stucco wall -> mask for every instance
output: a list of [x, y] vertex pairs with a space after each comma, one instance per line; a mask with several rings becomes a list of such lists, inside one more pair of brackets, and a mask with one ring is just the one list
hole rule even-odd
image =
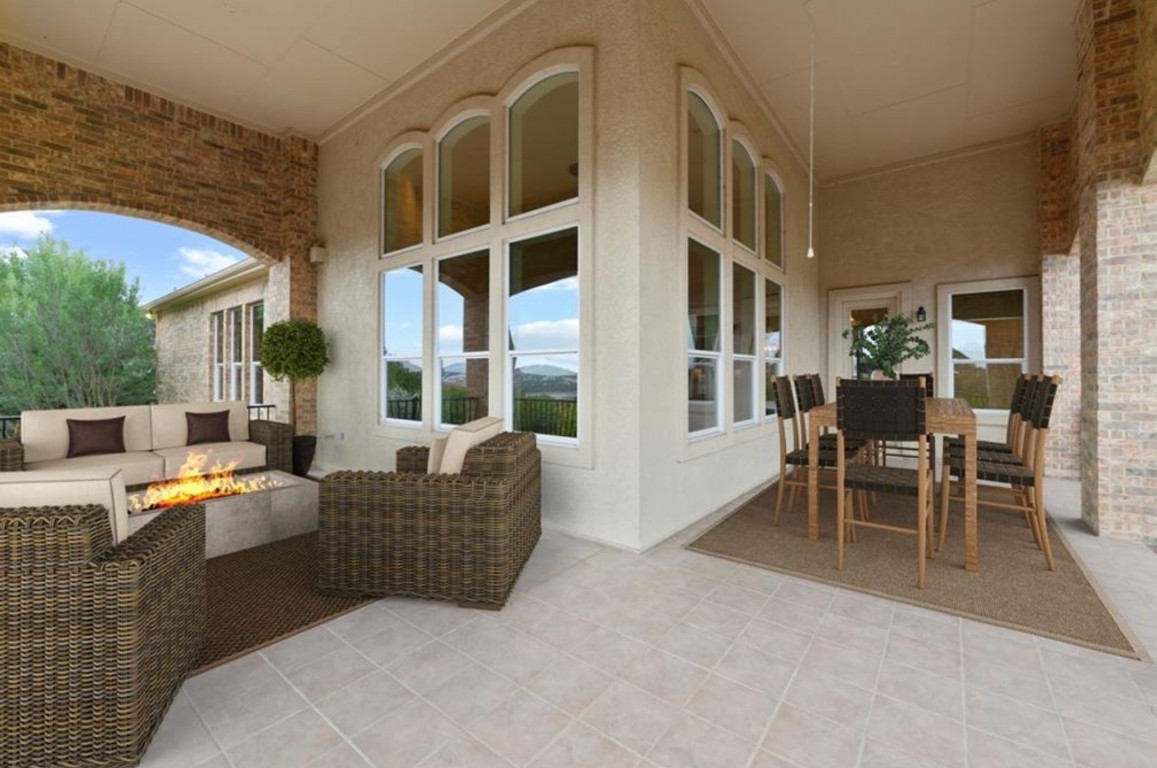
[[[682, 392], [685, 375], [685, 299], [678, 294], [678, 276], [684, 268], [685, 245], [678, 241], [677, 169], [679, 64], [691, 64], [706, 74], [727, 108], [759, 137], [763, 154], [777, 158], [789, 185], [789, 251], [802, 251], [806, 190], [801, 173], [681, 1], [595, 0], [580, 3], [540, 0], [326, 142], [320, 149], [320, 222], [330, 259], [319, 271], [319, 319], [332, 340], [332, 364], [319, 385], [320, 463], [328, 467], [391, 468], [399, 446], [430, 439], [421, 433], [405, 441], [386, 436], [376, 427], [378, 375], [377, 324], [378, 163], [388, 143], [406, 130], [427, 130], [449, 106], [470, 95], [498, 93], [522, 66], [553, 49], [581, 44], [595, 48], [594, 268], [585, 285], [593, 291], [594, 323], [586, 343], [594, 347], [592, 390], [584, 405], [593, 411], [591, 469], [547, 463], [544, 468], [544, 524], [632, 548], [649, 545], [767, 479], [776, 465], [769, 426], [746, 433], [743, 443], [685, 463], [685, 439], [677, 426], [687, 418]], [[793, 256], [789, 265], [789, 325], [786, 344], [792, 369], [816, 369], [818, 336], [811, 321], [817, 309], [818, 270]]]

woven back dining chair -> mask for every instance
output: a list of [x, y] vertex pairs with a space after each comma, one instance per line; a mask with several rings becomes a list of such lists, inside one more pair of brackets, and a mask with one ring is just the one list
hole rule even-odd
[[[978, 456], [993, 461], [1019, 463], [1023, 452], [1023, 439], [1027, 430], [1025, 414], [1031, 410], [1038, 378], [1030, 374], [1021, 374], [1016, 380], [1011, 399], [1004, 441], [977, 440]], [[944, 441], [945, 456], [963, 456], [964, 442], [962, 438], [949, 438]]]
[[[871, 441], [915, 442], [917, 446], [917, 469], [849, 463], [841, 459], [837, 465], [837, 570], [844, 570], [846, 541], [853, 538], [857, 526], [896, 532], [917, 534], [917, 587], [924, 588], [926, 580], [926, 559], [932, 557], [933, 492], [934, 486], [927, 444], [929, 440], [926, 415], [927, 399], [924, 382], [921, 378], [914, 381], [837, 381], [837, 458], [847, 438], [856, 438]], [[855, 495], [853, 491], [887, 493], [917, 497], [916, 527], [911, 528], [855, 517]]]

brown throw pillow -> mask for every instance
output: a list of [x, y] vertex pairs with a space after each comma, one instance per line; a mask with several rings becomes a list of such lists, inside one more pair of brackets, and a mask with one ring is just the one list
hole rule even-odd
[[89, 420], [66, 419], [69, 433], [68, 458], [91, 455], [125, 453], [124, 430], [125, 416], [107, 419]]
[[186, 412], [187, 430], [187, 438], [186, 445], [193, 445], [207, 443], [230, 442], [229, 425], [229, 410], [224, 410], [218, 412], [198, 413]]

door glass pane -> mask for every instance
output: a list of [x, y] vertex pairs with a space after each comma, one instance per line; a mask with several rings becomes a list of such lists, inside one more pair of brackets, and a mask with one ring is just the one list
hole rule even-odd
[[732, 298], [733, 326], [733, 350], [735, 355], [754, 355], [756, 351], [756, 296], [754, 272], [733, 263]]
[[782, 288], [772, 280], [765, 280], [764, 356], [768, 359], [779, 359], [782, 355], [781, 347], [782, 341], [782, 311], [781, 307], [782, 299]]
[[437, 305], [438, 309], [438, 354], [459, 354], [465, 352], [486, 352], [489, 348], [489, 254], [487, 250], [443, 260], [438, 265]]
[[422, 421], [422, 359], [416, 358], [405, 360], [390, 360], [386, 362], [386, 418], [411, 421]]
[[438, 236], [444, 236], [471, 229], [490, 223], [490, 123], [486, 116], [478, 116], [464, 120], [453, 128], [440, 142], [438, 158], [438, 187], [439, 193], [438, 216]]
[[773, 264], [779, 267], [783, 267], [783, 199], [782, 194], [774, 178], [770, 176], [765, 176], [764, 195], [765, 223], [764, 237], [765, 243], [765, 250], [764, 257]]
[[688, 245], [688, 346], [690, 350], [720, 351], [720, 255], [693, 240]]
[[579, 344], [578, 230], [570, 229], [510, 244], [509, 304], [508, 309], [510, 350], [523, 352], [553, 350], [576, 351]]
[[571, 438], [577, 437], [577, 417], [578, 403], [577, 392], [579, 361], [577, 354], [515, 356], [512, 361], [513, 376], [512, 383], [513, 395], [512, 412], [515, 431], [531, 431], [537, 434]]
[[462, 424], [488, 415], [488, 406], [489, 360], [484, 358], [444, 358], [441, 362], [441, 395], [442, 399], [440, 420], [442, 424]]
[[718, 359], [691, 356], [688, 363], [688, 432], [693, 433], [718, 427], [719, 417], [717, 398], [717, 373]]
[[387, 253], [419, 244], [422, 240], [423, 173], [422, 152], [416, 148], [404, 152], [392, 161], [383, 173], [384, 213], [383, 251]]
[[721, 131], [710, 109], [701, 97], [691, 92], [688, 97], [687, 135], [688, 169], [688, 202], [690, 210], [718, 227], [722, 226], [721, 210]]
[[779, 368], [779, 361], [767, 361], [765, 365], [764, 375], [765, 379], [765, 410], [764, 412], [766, 416], [774, 416], [777, 412], [774, 391], [777, 376], [781, 375]]
[[[851, 310], [850, 327], [853, 335], [870, 334], [874, 332], [876, 322], [889, 314], [889, 307], [871, 307]], [[851, 377], [857, 379], [869, 379], [876, 366], [871, 360], [863, 356], [852, 355], [850, 360], [851, 368]]]
[[578, 193], [579, 127], [579, 98], [578, 73], [568, 72], [549, 77], [531, 87], [509, 109], [509, 215], [513, 216], [577, 197]]
[[952, 358], [976, 360], [1024, 357], [1024, 290], [963, 294], [952, 296]]
[[384, 342], [383, 357], [410, 357], [421, 358], [423, 335], [422, 308], [423, 298], [423, 270], [421, 265], [388, 271], [383, 274], [383, 336]]
[[742, 143], [732, 140], [732, 192], [731, 196], [732, 214], [732, 237], [754, 251], [756, 247], [756, 203], [755, 198], [756, 178], [754, 162]]
[[1017, 379], [1022, 373], [1022, 363], [980, 363], [958, 362], [954, 364], [953, 392], [955, 397], [966, 399], [973, 408], [990, 409], [1007, 409], [1011, 406], [1012, 394]]
[[735, 360], [733, 364], [734, 390], [734, 409], [733, 418], [736, 423], [748, 421], [754, 418], [754, 404], [755, 362], [751, 360]]

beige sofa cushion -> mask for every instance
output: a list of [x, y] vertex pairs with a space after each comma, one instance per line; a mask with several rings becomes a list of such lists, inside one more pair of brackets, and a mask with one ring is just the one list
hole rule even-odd
[[109, 509], [109, 519], [114, 542], [119, 543], [129, 537], [129, 529], [124, 476], [118, 468], [106, 466], [77, 469], [12, 472], [0, 472], [0, 505], [7, 507], [33, 507], [99, 504]]
[[203, 471], [207, 473], [218, 460], [224, 466], [233, 461], [237, 461], [236, 470], [240, 471], [266, 466], [266, 446], [246, 441], [223, 443], [208, 443], [191, 446], [178, 446], [156, 450], [154, 454], [164, 461], [163, 475], [166, 479], [177, 477], [190, 451], [208, 454], [208, 459]]
[[484, 417], [474, 421], [455, 427], [449, 435], [439, 469], [439, 473], [448, 474], [456, 474], [461, 473], [467, 452], [475, 446], [499, 434], [503, 427], [503, 419], [496, 417]]
[[123, 483], [128, 486], [149, 483], [163, 478], [164, 464], [163, 458], [155, 453], [143, 451], [118, 454], [103, 454], [26, 463], [25, 468], [29, 470], [50, 470], [54, 471], [75, 470], [89, 470], [100, 468], [119, 469], [123, 471]]
[[126, 451], [149, 451], [152, 447], [150, 406], [128, 406], [122, 407], [24, 411], [21, 415], [20, 440], [24, 450], [25, 462], [29, 464], [48, 460], [65, 459], [68, 453], [69, 435], [67, 419], [89, 420], [106, 419], [124, 416], [124, 438]]
[[245, 403], [237, 401], [224, 401], [155, 405], [151, 406], [152, 430], [152, 444], [148, 449], [155, 450], [187, 445], [187, 424], [185, 412], [201, 413], [228, 410], [230, 438], [234, 441], [247, 441], [249, 437], [248, 409]]

